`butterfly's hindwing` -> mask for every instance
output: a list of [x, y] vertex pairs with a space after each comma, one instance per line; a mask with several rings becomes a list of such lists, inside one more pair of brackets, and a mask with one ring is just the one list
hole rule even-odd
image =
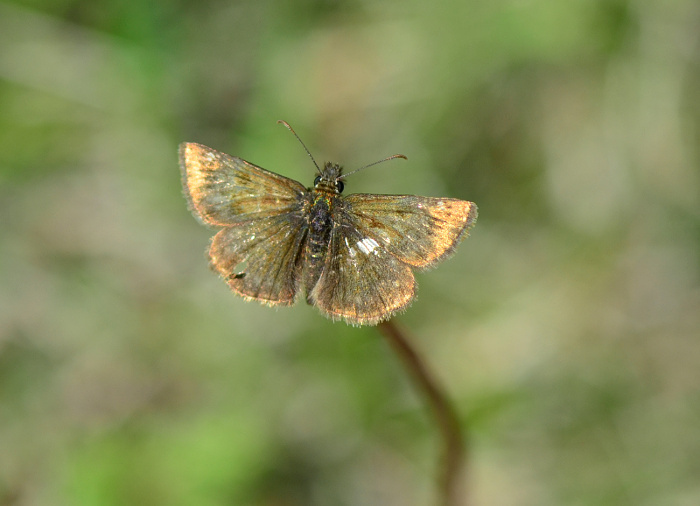
[[224, 228], [217, 233], [212, 240], [210, 251], [211, 266], [226, 279], [232, 290], [246, 298], [258, 300], [270, 305], [292, 305], [300, 285], [301, 269], [301, 250], [306, 232], [305, 220], [301, 214], [289, 213], [265, 218]]
[[317, 306], [324, 313], [334, 319], [343, 319], [352, 324], [376, 324], [408, 306], [415, 294], [415, 281], [410, 267], [391, 254], [374, 239], [363, 234], [347, 222], [347, 217], [342, 217], [342, 212], [333, 228], [323, 270], [317, 282], [308, 296], [310, 302]]

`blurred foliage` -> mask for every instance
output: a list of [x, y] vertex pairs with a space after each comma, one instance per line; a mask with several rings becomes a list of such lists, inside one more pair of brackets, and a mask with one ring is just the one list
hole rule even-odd
[[311, 185], [315, 171], [298, 144], [275, 120], [289, 120], [318, 159], [332, 159], [354, 168], [400, 151], [410, 157], [353, 175], [347, 192], [406, 193], [464, 198], [479, 203], [480, 221], [453, 259], [420, 277], [419, 299], [399, 318], [457, 402], [472, 443], [470, 486], [476, 505], [694, 505], [700, 503], [700, 170], [700, 5], [697, 1], [537, 0], [499, 2], [359, 0], [152, 2], [133, 1], [32, 0], [0, 3], [0, 499], [0, 504], [148, 505], [424, 505], [432, 498], [436, 437], [425, 410], [376, 330], [329, 322], [305, 305], [275, 310], [239, 300], [208, 270], [203, 253], [210, 234], [189, 215], [180, 187], [176, 145], [184, 140], [202, 142]]

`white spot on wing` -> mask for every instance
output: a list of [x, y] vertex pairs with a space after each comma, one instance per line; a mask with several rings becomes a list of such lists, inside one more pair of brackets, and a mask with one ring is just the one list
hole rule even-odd
[[346, 236], [344, 239], [344, 240], [349, 252], [350, 257], [355, 257], [356, 255], [356, 251], [354, 248], [350, 247]]
[[356, 246], [364, 253], [368, 255], [376, 249], [380, 245], [372, 238], [365, 238], [357, 242]]

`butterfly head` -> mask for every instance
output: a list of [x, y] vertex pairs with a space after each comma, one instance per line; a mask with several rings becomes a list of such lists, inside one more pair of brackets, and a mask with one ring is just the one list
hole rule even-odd
[[330, 162], [326, 162], [323, 169], [314, 181], [314, 189], [316, 190], [339, 194], [344, 190], [344, 184], [342, 180], [342, 168], [339, 164], [334, 164]]

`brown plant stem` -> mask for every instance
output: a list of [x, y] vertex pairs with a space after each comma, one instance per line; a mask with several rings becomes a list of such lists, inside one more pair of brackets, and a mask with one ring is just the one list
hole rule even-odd
[[456, 410], [438, 384], [417, 352], [411, 345], [402, 330], [390, 320], [379, 324], [378, 329], [386, 338], [406, 369], [415, 385], [427, 401], [437, 424], [440, 435], [443, 442], [443, 451], [438, 485], [439, 501], [440, 506], [457, 506], [459, 501], [458, 490], [460, 471], [463, 467], [466, 453], [465, 448], [465, 443]]

